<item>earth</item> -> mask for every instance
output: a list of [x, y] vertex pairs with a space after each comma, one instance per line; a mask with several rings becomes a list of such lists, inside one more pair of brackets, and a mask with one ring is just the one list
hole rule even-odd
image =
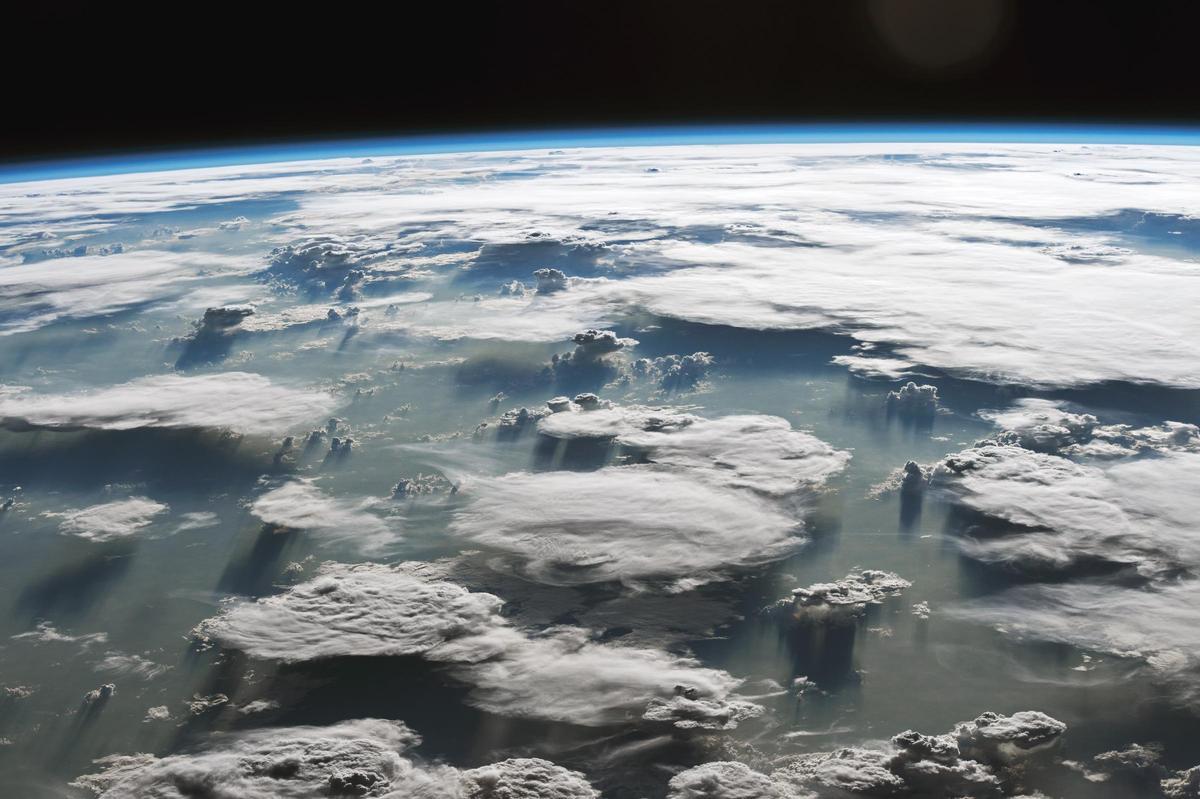
[[111, 162], [5, 173], [0, 196], [0, 794], [16, 797], [671, 797], [1200, 797], [1200, 149], [1113, 133], [1078, 140], [910, 141], [785, 141], [749, 132], [732, 141], [698, 135], [554, 144], [506, 140], [460, 152], [335, 148], [318, 154]]

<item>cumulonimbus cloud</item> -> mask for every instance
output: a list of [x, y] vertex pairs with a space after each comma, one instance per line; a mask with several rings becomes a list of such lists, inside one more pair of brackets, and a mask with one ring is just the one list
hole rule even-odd
[[[500, 614], [501, 600], [490, 594], [470, 591], [455, 584], [425, 576], [422, 564], [409, 563], [396, 566], [326, 564], [315, 579], [259, 601], [236, 601], [197, 627], [195, 636], [260, 658], [293, 662], [344, 656], [415, 656], [446, 665], [453, 676], [470, 686], [469, 703], [499, 715], [548, 719], [593, 727], [645, 719], [685, 728], [704, 727], [726, 728], [759, 714], [762, 709], [733, 695], [742, 681], [725, 672], [658, 649], [597, 642], [586, 629], [560, 626], [534, 633], [512, 625]], [[673, 702], [681, 685], [696, 706]]]

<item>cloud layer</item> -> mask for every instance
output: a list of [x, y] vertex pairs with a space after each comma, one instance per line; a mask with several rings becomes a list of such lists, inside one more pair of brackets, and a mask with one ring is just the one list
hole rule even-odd
[[401, 722], [365, 718], [322, 727], [282, 727], [213, 736], [196, 751], [160, 757], [148, 754], [110, 756], [97, 761], [100, 771], [77, 778], [73, 785], [95, 792], [101, 799], [120, 799], [131, 796], [181, 799], [201, 794], [219, 799], [305, 799], [316, 796], [360, 796], [381, 799], [482, 799], [598, 799], [599, 794], [581, 775], [540, 759], [524, 758], [512, 759], [469, 770], [421, 763], [405, 756], [421, 739]]
[[742, 682], [726, 673], [656, 649], [596, 642], [582, 627], [553, 627], [536, 633], [514, 627], [500, 614], [501, 600], [491, 594], [472, 592], [454, 584], [424, 576], [420, 563], [395, 566], [325, 564], [316, 579], [256, 602], [236, 601], [197, 628], [196, 637], [261, 658], [293, 662], [340, 656], [416, 656], [448, 666], [452, 675], [472, 687], [468, 702], [492, 713], [596, 726], [645, 720], [687, 729], [697, 727], [728, 728], [761, 712], [761, 708], [732, 696]]
[[254, 434], [283, 432], [330, 413], [338, 404], [333, 396], [321, 391], [288, 387], [276, 384], [261, 375], [243, 372], [225, 372], [211, 375], [184, 376], [172, 374], [143, 377], [117, 386], [68, 394], [37, 394], [26, 390], [0, 387], [0, 418], [9, 427], [39, 427], [55, 429], [92, 429], [123, 430], [151, 427], [176, 428], [225, 428], [241, 433]]

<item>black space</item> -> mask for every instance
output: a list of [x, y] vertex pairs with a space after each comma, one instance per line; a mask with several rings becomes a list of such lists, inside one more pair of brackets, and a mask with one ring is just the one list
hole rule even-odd
[[0, 126], [0, 160], [362, 135], [665, 123], [893, 120], [1082, 121], [1152, 124], [1200, 124], [1200, 4], [1035, 0], [799, 0], [768, 2], [645, 0], [641, 2], [442, 2], [375, 6], [328, 3], [274, 7], [165, 4], [137, 11], [117, 10], [106, 4], [9, 12], [3, 55], [4, 114]]

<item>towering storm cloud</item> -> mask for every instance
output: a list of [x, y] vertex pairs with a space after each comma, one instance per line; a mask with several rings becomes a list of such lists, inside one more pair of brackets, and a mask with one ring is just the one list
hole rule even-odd
[[[742, 682], [724, 671], [701, 667], [696, 661], [655, 649], [598, 642], [583, 628], [561, 626], [535, 632], [513, 626], [500, 614], [501, 600], [490, 594], [473, 592], [443, 580], [423, 576], [422, 564], [410, 563], [398, 566], [326, 564], [316, 579], [262, 600], [236, 602], [195, 629], [198, 637], [260, 658], [293, 662], [347, 656], [416, 656], [448, 666], [451, 675], [472, 687], [467, 701], [497, 715], [546, 719], [588, 726], [636, 722], [642, 719], [684, 727], [730, 728], [762, 711], [756, 704], [732, 696]], [[677, 702], [679, 685], [691, 702]]]
[[285, 727], [214, 736], [196, 751], [162, 757], [146, 754], [109, 756], [96, 762], [101, 770], [78, 778], [74, 784], [107, 799], [137, 796], [180, 799], [198, 794], [245, 799], [298, 799], [317, 796], [367, 796], [382, 799], [490, 799], [598, 799], [599, 794], [581, 775], [540, 759], [518, 758], [468, 770], [414, 761], [407, 751], [420, 743], [420, 737], [401, 722], [361, 718], [324, 727]]

